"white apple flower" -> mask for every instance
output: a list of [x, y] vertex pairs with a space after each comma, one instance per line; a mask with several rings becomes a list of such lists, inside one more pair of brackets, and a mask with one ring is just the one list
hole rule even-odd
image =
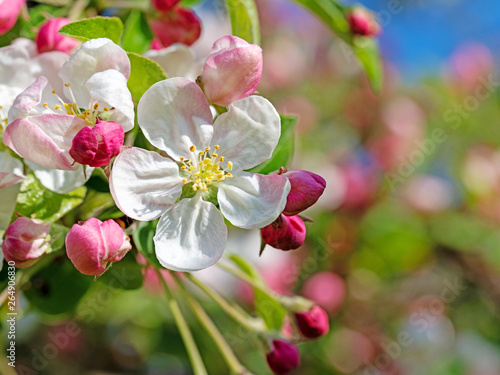
[[261, 228], [273, 222], [284, 209], [291, 184], [286, 177], [278, 175], [262, 175], [243, 172], [270, 158], [280, 138], [280, 117], [270, 102], [260, 96], [251, 96], [235, 102], [228, 106], [228, 111], [218, 116], [213, 124], [209, 103], [198, 85], [184, 78], [172, 78], [154, 84], [143, 96], [138, 106], [138, 122], [145, 136], [154, 146], [168, 154], [171, 158], [162, 157], [159, 153], [136, 148], [125, 149], [115, 160], [110, 177], [110, 189], [116, 203], [125, 214], [137, 220], [149, 221], [160, 217], [154, 239], [157, 258], [164, 267], [178, 271], [190, 271], [202, 269], [212, 265], [220, 258], [226, 246], [227, 232], [224, 217], [235, 226], [247, 229]]
[[[4, 135], [4, 143], [25, 159], [45, 168], [67, 170], [82, 175], [82, 168], [69, 154], [73, 139], [80, 130], [88, 126], [94, 126], [99, 118], [120, 123], [125, 133], [134, 127], [134, 107], [130, 93], [127, 87], [127, 80], [130, 74], [130, 62], [124, 50], [109, 39], [102, 38], [91, 40], [83, 44], [67, 61], [60, 70], [57, 78], [50, 81], [42, 75], [17, 97], [9, 112], [8, 125]], [[86, 179], [81, 177], [80, 184], [84, 183]], [[87, 177], [92, 173], [87, 168]], [[63, 186], [61, 192], [69, 188]], [[75, 180], [72, 176], [69, 180]]]

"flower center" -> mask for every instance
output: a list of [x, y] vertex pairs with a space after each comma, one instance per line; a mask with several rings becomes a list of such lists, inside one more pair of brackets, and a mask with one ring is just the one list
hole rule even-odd
[[[107, 120], [111, 114], [113, 109], [105, 106], [101, 108], [100, 104], [92, 99], [90, 101], [87, 106], [88, 109], [79, 105], [76, 100], [72, 90], [70, 87], [70, 83], [66, 83], [65, 86], [68, 90], [70, 94], [70, 98], [72, 102], [66, 103], [56, 92], [56, 90], [52, 90], [52, 94], [55, 95], [60, 103], [53, 106], [55, 113], [64, 112], [69, 115], [73, 115], [86, 121], [90, 125], [95, 125], [98, 119]], [[48, 109], [51, 109], [47, 102], [43, 102], [43, 106]]]
[[[217, 155], [217, 150], [221, 147], [218, 145], [214, 145], [215, 151], [210, 154], [210, 147], [205, 147], [204, 151], [199, 151], [197, 158], [192, 160], [190, 159], [187, 160], [183, 157], [180, 158], [182, 175], [184, 176], [183, 183], [186, 184], [191, 182], [193, 183], [192, 188], [195, 191], [199, 190], [203, 191], [207, 191], [210, 185], [214, 184], [233, 177], [233, 175], [229, 172], [233, 167], [233, 163], [230, 161], [227, 162], [227, 170], [223, 168], [220, 163], [224, 162], [224, 156]], [[189, 150], [194, 153], [196, 152], [196, 146], [192, 145]]]

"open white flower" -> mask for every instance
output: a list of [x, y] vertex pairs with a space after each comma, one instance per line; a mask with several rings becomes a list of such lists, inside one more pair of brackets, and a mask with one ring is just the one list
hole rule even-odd
[[[280, 117], [270, 102], [259, 96], [246, 97], [229, 105], [227, 112], [220, 115], [212, 126], [212, 116], [208, 102], [198, 85], [183, 78], [173, 78], [156, 83], [143, 96], [138, 107], [138, 120], [145, 136], [156, 147], [166, 152], [172, 159], [166, 158], [157, 153], [137, 148], [131, 148], [124, 151], [116, 158], [111, 174], [110, 182], [111, 192], [119, 208], [127, 215], [138, 220], [152, 220], [160, 217], [154, 239], [157, 258], [164, 267], [179, 271], [191, 271], [205, 268], [215, 263], [223, 253], [227, 238], [227, 229], [224, 223], [224, 217], [235, 226], [247, 229], [260, 228], [273, 222], [284, 208], [290, 187], [287, 177], [276, 175], [267, 176], [243, 172], [271, 157], [280, 137]], [[218, 203], [220, 212], [214, 203]]]

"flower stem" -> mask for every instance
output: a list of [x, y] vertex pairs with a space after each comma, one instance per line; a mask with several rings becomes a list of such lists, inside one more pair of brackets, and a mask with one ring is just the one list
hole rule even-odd
[[280, 297], [278, 294], [272, 291], [264, 284], [257, 281], [244, 272], [239, 269], [233, 267], [226, 264], [222, 260], [218, 262], [217, 261], [216, 265], [236, 277], [249, 284], [253, 287], [263, 292], [276, 298]]
[[167, 285], [159, 269], [156, 269], [159, 278], [165, 290], [169, 306], [186, 348], [188, 355], [193, 366], [193, 371], [195, 375], [208, 375], [202, 359], [188, 326], [183, 316], [177, 301]]
[[265, 327], [263, 322], [261, 319], [252, 317], [245, 312], [241, 310], [237, 309], [227, 302], [223, 297], [193, 276], [192, 274], [186, 273], [187, 278], [211, 298], [229, 315], [236, 321], [240, 324], [246, 328], [251, 331], [260, 332], [265, 332]]
[[252, 375], [238, 360], [231, 349], [229, 345], [215, 325], [198, 301], [187, 292], [178, 276], [174, 273], [172, 273], [176, 282], [177, 282], [184, 297], [201, 323], [215, 342], [231, 371], [236, 374], [241, 375]]

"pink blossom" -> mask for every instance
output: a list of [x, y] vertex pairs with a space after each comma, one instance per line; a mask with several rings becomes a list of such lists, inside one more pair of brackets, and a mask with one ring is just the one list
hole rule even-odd
[[334, 273], [326, 271], [315, 274], [306, 281], [302, 290], [304, 297], [305, 297], [313, 301], [328, 311], [331, 312], [338, 309], [344, 301], [346, 295], [345, 284], [342, 278]]
[[61, 35], [58, 32], [61, 27], [71, 22], [68, 18], [55, 18], [43, 23], [36, 37], [37, 52], [42, 53], [53, 51], [59, 51], [70, 55], [73, 51], [79, 45], [79, 41], [75, 39]]
[[153, 46], [156, 50], [160, 45], [163, 47], [167, 47], [175, 43], [180, 43], [190, 46], [201, 36], [201, 26], [199, 18], [190, 10], [177, 6], [169, 11], [161, 13], [158, 17], [150, 20], [150, 26], [155, 37]]
[[381, 28], [371, 13], [365, 9], [360, 7], [356, 7], [347, 15], [347, 19], [352, 33], [356, 35], [366, 36], [371, 37], [375, 37], [381, 32]]
[[300, 362], [300, 355], [297, 347], [294, 345], [285, 341], [279, 340], [272, 340], [272, 350], [266, 356], [267, 362], [271, 370], [276, 374], [288, 374], [290, 371], [299, 366]]
[[323, 193], [326, 186], [326, 181], [320, 176], [308, 171], [300, 170], [295, 170], [284, 173], [284, 176], [287, 177], [291, 184], [291, 189], [287, 199], [287, 203], [283, 213], [284, 215], [291, 216], [296, 215], [314, 204]]
[[291, 250], [299, 248], [304, 243], [306, 234], [306, 228], [304, 222], [297, 216], [286, 216], [282, 214], [276, 221], [262, 228], [261, 233], [262, 238], [265, 243], [277, 249], [286, 250]]
[[324, 335], [328, 333], [330, 328], [329, 323], [329, 319], [327, 314], [324, 309], [318, 306], [314, 306], [310, 311], [295, 313], [294, 316], [299, 330], [302, 335], [307, 338], [316, 338]]
[[112, 219], [102, 222], [94, 217], [81, 224], [74, 224], [65, 239], [67, 255], [77, 270], [86, 275], [98, 275], [104, 272], [108, 262], [115, 262], [121, 260], [131, 248], [129, 237], [124, 234], [123, 229]]
[[14, 26], [16, 22], [22, 7], [25, 3], [25, 0], [0, 0], [0, 35], [4, 35]]
[[251, 95], [254, 93], [261, 79], [263, 62], [262, 57], [262, 49], [257, 45], [248, 43], [244, 40], [234, 36], [224, 36], [216, 41], [213, 46], [212, 50], [205, 63], [201, 79], [206, 96], [211, 103], [221, 106], [226, 106], [233, 102]]
[[71, 148], [68, 153], [76, 162], [84, 165], [88, 165], [92, 167], [101, 167], [109, 164], [111, 159], [119, 154], [124, 141], [124, 133], [121, 125], [115, 122], [109, 121], [100, 121], [100, 119], [94, 127], [88, 126], [80, 130], [73, 139]]
[[45, 223], [40, 220], [23, 217], [19, 217], [7, 228], [4, 241], [2, 245], [4, 256], [7, 261], [14, 261], [17, 268], [25, 268], [30, 266], [36, 262], [48, 249], [50, 245], [48, 241], [48, 236], [50, 232], [50, 224]]

